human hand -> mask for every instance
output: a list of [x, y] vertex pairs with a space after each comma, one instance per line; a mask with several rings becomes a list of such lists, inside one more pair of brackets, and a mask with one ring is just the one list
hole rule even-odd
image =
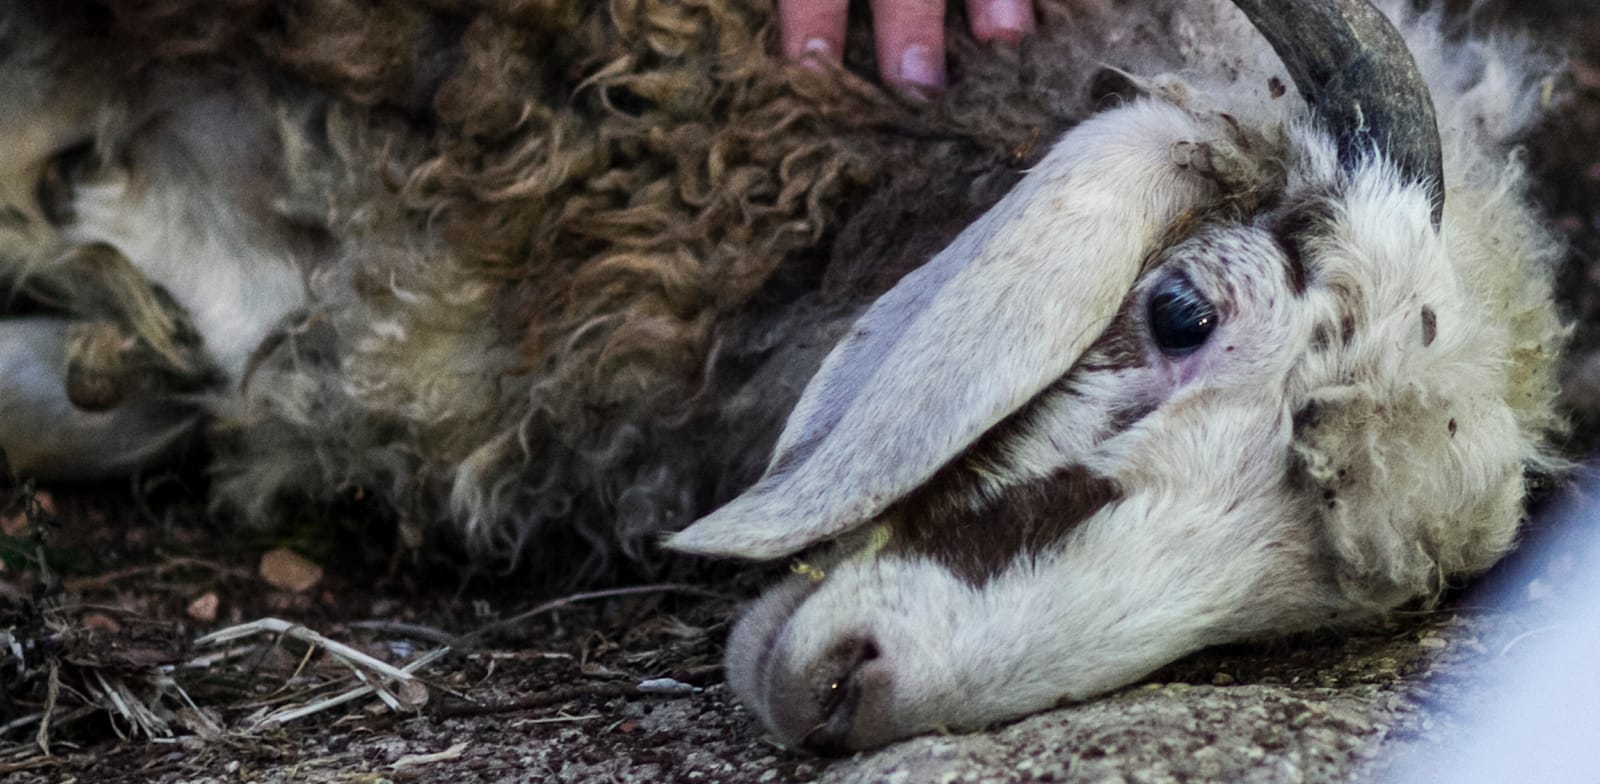
[[[945, 0], [871, 0], [879, 75], [888, 86], [912, 97], [925, 98], [945, 87], [946, 79], [943, 31]], [[797, 61], [813, 58], [836, 63], [842, 60], [849, 0], [778, 0], [784, 56]], [[1033, 31], [1036, 23], [1031, 0], [965, 0], [974, 36], [981, 42], [996, 40], [1014, 42]]]

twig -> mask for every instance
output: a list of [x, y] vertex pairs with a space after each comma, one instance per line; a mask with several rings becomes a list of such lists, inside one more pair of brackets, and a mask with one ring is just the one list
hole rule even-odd
[[105, 587], [121, 579], [140, 576], [152, 572], [156, 572], [160, 569], [160, 565], [140, 565], [121, 569], [95, 576], [70, 579], [64, 582], [64, 587], [69, 591], [80, 593]]
[[264, 632], [276, 633], [319, 646], [348, 663], [356, 663], [390, 679], [402, 681], [409, 680], [411, 676], [404, 671], [349, 646], [326, 637], [305, 627], [275, 618], [265, 618], [254, 622], [227, 628], [201, 637], [194, 642], [198, 646], [217, 644]]
[[308, 646], [305, 652], [300, 659], [295, 669], [285, 680], [282, 686], [269, 697], [288, 690], [309, 664], [316, 650], [315, 646]]
[[[375, 693], [382, 693], [378, 687], [369, 683], [332, 697], [300, 707], [280, 710], [263, 717], [254, 724], [257, 728], [271, 723], [284, 724], [289, 722], [360, 698]], [[409, 678], [410, 674], [450, 652], [450, 648], [440, 648], [426, 654], [405, 666], [401, 671]], [[398, 711], [399, 707], [391, 705], [392, 709]]]
[[53, 757], [36, 757], [18, 762], [10, 763], [0, 763], [0, 774], [5, 774], [45, 767], [52, 767], [60, 764], [60, 760]]
[[[45, 712], [41, 711], [20, 717], [0, 726], [0, 737], [14, 730], [19, 729], [44, 718]], [[63, 726], [100, 710], [98, 705], [84, 705], [67, 713], [58, 720], [53, 722], [53, 726]], [[0, 751], [0, 757], [20, 753], [24, 750], [37, 748], [37, 742], [8, 747]]]
[[427, 626], [402, 622], [381, 620], [354, 621], [346, 624], [351, 628], [410, 637], [439, 645], [456, 647], [460, 640], [458, 636], [442, 630]]
[[[102, 695], [116, 714], [120, 714], [131, 726], [133, 730], [143, 733], [145, 737], [170, 736], [171, 732], [167, 722], [147, 705], [132, 694], [122, 679], [115, 676], [115, 683], [108, 681], [104, 673], [99, 669], [94, 669], [92, 673], [101, 690]], [[110, 725], [122, 740], [127, 740], [113, 720]]]
[[188, 567], [202, 568], [222, 575], [243, 579], [251, 579], [256, 576], [250, 571], [228, 566], [203, 559], [188, 557], [173, 556], [165, 559], [162, 563], [133, 566], [94, 576], [70, 579], [64, 582], [66, 589], [73, 592], [85, 592], [107, 587], [113, 583], [123, 579], [142, 576], [148, 573], [154, 573], [158, 576], [167, 571]]
[[712, 598], [731, 599], [735, 598], [723, 593], [685, 584], [673, 583], [664, 583], [602, 590], [580, 593], [548, 601], [510, 617], [492, 622], [461, 637], [461, 643], [474, 643], [491, 631], [525, 621], [533, 617], [580, 602], [608, 598], [653, 593], [682, 593]]
[[601, 718], [603, 714], [595, 713], [577, 716], [559, 716], [517, 720], [515, 726], [518, 727], [532, 725], [538, 725], [575, 722], [592, 720]]
[[340, 661], [348, 668], [356, 679], [368, 688], [393, 712], [400, 712], [407, 706], [405, 702], [392, 693], [383, 682], [369, 678], [368, 674], [352, 662], [341, 659]]
[[[128, 719], [129, 709], [122, 701], [119, 695], [113, 691], [109, 683], [107, 683], [102, 673], [97, 669], [92, 672], [96, 680], [98, 680], [101, 688], [101, 696], [109, 705], [108, 712], [114, 716], [119, 714], [132, 723], [132, 719]], [[129, 739], [122, 731], [115, 720], [108, 722], [112, 729], [119, 739], [125, 742]], [[86, 684], [86, 688], [93, 690], [92, 684]]]
[[391, 710], [399, 711], [408, 706], [388, 690], [383, 681], [412, 682], [411, 670], [449, 650], [443, 649], [421, 659], [404, 669], [397, 668], [300, 625], [274, 618], [265, 618], [254, 622], [224, 629], [202, 637], [196, 641], [196, 646], [224, 643], [249, 635], [268, 633], [295, 638], [323, 649], [348, 668], [364, 686], [341, 695], [306, 706], [270, 714], [256, 722], [256, 726], [272, 723], [282, 723], [344, 703], [369, 693], [377, 695]]
[[182, 667], [192, 669], [208, 669], [219, 663], [251, 654], [257, 651], [258, 645], [249, 644], [235, 647], [231, 647], [211, 653], [197, 656], [182, 664]]
[[407, 768], [430, 764], [437, 762], [453, 760], [459, 758], [469, 746], [468, 742], [463, 741], [454, 744], [446, 750], [429, 754], [410, 754], [403, 756], [390, 765], [391, 769], [397, 771]]
[[219, 725], [195, 703], [188, 693], [177, 680], [163, 673], [161, 682], [164, 687], [173, 689], [193, 713], [194, 719], [188, 723], [193, 730], [204, 739], [210, 740], [221, 736], [223, 728]]
[[459, 718], [518, 712], [547, 707], [586, 697], [607, 698], [622, 696], [644, 696], [636, 684], [612, 683], [602, 683], [575, 687], [571, 687], [513, 699], [482, 702], [441, 702], [427, 712], [440, 718]]
[[42, 754], [47, 757], [51, 755], [49, 744], [49, 732], [54, 713], [57, 706], [60, 690], [59, 663], [52, 658], [49, 662], [49, 673], [46, 702], [39, 726], [35, 736], [35, 741]]
[[44, 717], [45, 713], [41, 711], [22, 716], [12, 720], [0, 726], [0, 736], [3, 736], [13, 730], [21, 728], [33, 722], [38, 721]]

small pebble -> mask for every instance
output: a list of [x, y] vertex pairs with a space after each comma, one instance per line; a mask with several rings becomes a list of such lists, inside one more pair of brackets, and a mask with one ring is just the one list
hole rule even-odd
[[658, 678], [641, 681], [637, 687], [641, 693], [675, 696], [680, 696], [701, 693], [703, 689], [669, 678]]
[[190, 618], [205, 623], [209, 623], [216, 620], [220, 602], [218, 595], [214, 591], [210, 591], [193, 600], [187, 607], [186, 612]]

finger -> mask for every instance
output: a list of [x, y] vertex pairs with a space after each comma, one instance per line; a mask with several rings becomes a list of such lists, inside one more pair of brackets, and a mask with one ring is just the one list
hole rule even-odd
[[942, 89], [946, 83], [943, 35], [944, 0], [873, 0], [871, 5], [880, 75], [884, 82], [908, 95], [924, 98]]
[[980, 42], [999, 40], [1013, 44], [1036, 30], [1036, 18], [1031, 0], [967, 0], [967, 9], [973, 35]]
[[848, 0], [779, 0], [779, 12], [782, 44], [785, 57], [797, 61], [814, 58], [836, 63], [841, 62], [848, 15]]

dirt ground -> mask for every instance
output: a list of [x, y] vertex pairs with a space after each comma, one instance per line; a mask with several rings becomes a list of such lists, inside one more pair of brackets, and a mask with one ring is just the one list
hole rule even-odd
[[[1364, 629], [1206, 651], [1115, 694], [973, 735], [922, 737], [854, 758], [822, 759], [780, 748], [767, 738], [721, 683], [720, 649], [738, 601], [753, 594], [768, 575], [732, 571], [588, 596], [491, 574], [465, 576], [448, 566], [389, 559], [393, 533], [286, 531], [239, 535], [192, 506], [202, 490], [177, 477], [157, 477], [131, 495], [126, 487], [0, 490], [5, 534], [0, 551], [0, 777], [9, 782], [349, 781], [884, 782], [1019, 781], [1363, 781], [1397, 776], [1402, 760], [1444, 758], [1497, 662], [1535, 636], [1562, 631], [1548, 613], [1563, 602], [1570, 575], [1600, 567], [1562, 555], [1573, 530], [1535, 516], [1526, 551], [1436, 608], [1407, 611]], [[1600, 9], [1578, 1], [1535, 3], [1506, 14], [1575, 43], [1567, 100], [1529, 145], [1550, 215], [1573, 241], [1561, 293], [1576, 324], [1567, 393], [1575, 419], [1573, 454], [1592, 454], [1600, 432], [1600, 138]], [[359, 655], [402, 668], [446, 647], [449, 651], [415, 669], [415, 682], [282, 722], [276, 713], [352, 692], [379, 670]], [[216, 646], [196, 643], [202, 634], [268, 617], [286, 619], [354, 649], [352, 656], [269, 630]]]
[[[1532, 556], [1519, 557], [1440, 609], [1402, 613], [1369, 628], [1203, 652], [1114, 695], [973, 735], [924, 737], [857, 757], [829, 760], [778, 748], [731, 698], [720, 678], [719, 649], [736, 602], [760, 583], [748, 574], [713, 583], [729, 597], [684, 585], [638, 586], [617, 597], [532, 602], [507, 591], [501, 580], [460, 589], [441, 573], [393, 579], [366, 568], [326, 568], [316, 586], [302, 593], [272, 586], [254, 564], [250, 546], [202, 557], [170, 555], [168, 549], [204, 550], [215, 532], [137, 525], [99, 525], [92, 540], [63, 552], [96, 552], [124, 566], [68, 577], [73, 603], [39, 611], [74, 628], [57, 642], [60, 691], [107, 697], [116, 683], [164, 717], [166, 730], [146, 733], [106, 703], [55, 723], [43, 756], [35, 722], [7, 735], [0, 768], [13, 782], [594, 781], [636, 782], [943, 781], [1364, 781], [1387, 770], [1401, 749], [1443, 754], [1461, 719], [1438, 706], [1472, 696], [1497, 658], [1549, 624], [1547, 613], [1573, 563]], [[394, 711], [370, 696], [277, 726], [258, 722], [264, 714], [355, 688], [351, 670], [326, 651], [266, 633], [231, 645], [260, 644], [222, 663], [203, 661], [220, 648], [192, 644], [203, 631], [267, 616], [286, 617], [380, 659], [403, 665], [448, 642], [458, 650], [419, 670], [427, 693], [415, 706]], [[195, 621], [194, 600], [216, 594], [219, 620]], [[652, 693], [651, 679], [672, 679], [666, 693]], [[64, 715], [89, 700], [60, 698]], [[445, 632], [483, 631], [472, 639], [448, 639]], [[17, 701], [10, 716], [38, 707]]]

